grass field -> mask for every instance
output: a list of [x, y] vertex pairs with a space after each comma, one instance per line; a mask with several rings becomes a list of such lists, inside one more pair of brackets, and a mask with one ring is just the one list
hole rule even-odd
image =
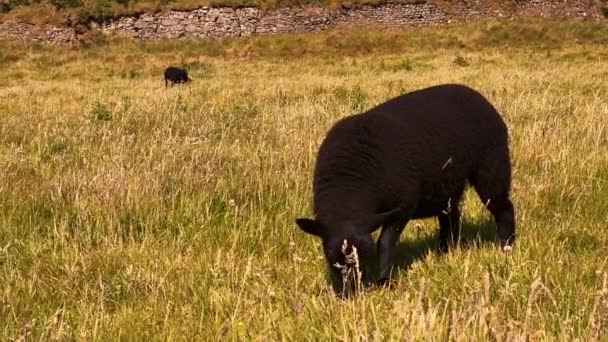
[[[470, 24], [440, 28], [350, 31], [218, 41], [182, 41], [139, 43], [116, 41], [74, 49], [0, 42], [0, 340], [114, 340], [217, 340], [524, 340], [608, 340], [608, 36], [605, 24], [527, 21], [523, 22]], [[297, 229], [294, 218], [311, 215], [311, 175], [318, 146], [332, 122], [405, 92], [444, 82], [465, 83], [483, 92], [502, 113], [510, 131], [514, 174], [512, 195], [516, 209], [518, 241], [511, 254], [500, 253], [494, 244], [495, 224], [471, 191], [463, 201], [462, 247], [443, 256], [436, 255], [436, 220], [411, 221], [401, 239], [393, 289], [376, 289], [344, 301], [329, 291], [318, 241]], [[164, 88], [161, 73], [170, 64], [186, 65], [195, 81], [189, 86]]]

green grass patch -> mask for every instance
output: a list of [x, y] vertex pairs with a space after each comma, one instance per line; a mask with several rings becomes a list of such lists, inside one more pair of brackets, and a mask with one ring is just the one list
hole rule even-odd
[[[138, 43], [111, 39], [102, 46], [64, 48], [0, 41], [0, 62], [4, 67], [0, 96], [0, 339], [105, 339], [366, 340], [458, 340], [515, 339], [602, 340], [608, 333], [608, 215], [608, 145], [605, 29], [590, 22], [518, 21], [462, 24], [438, 28], [391, 30], [352, 30], [213, 41], [189, 40]], [[503, 115], [510, 131], [518, 243], [510, 255], [496, 250], [494, 223], [472, 191], [464, 197], [461, 247], [444, 256], [437, 255], [437, 221], [431, 220], [410, 221], [400, 241], [393, 289], [375, 289], [353, 299], [339, 300], [329, 291], [319, 242], [298, 230], [293, 220], [311, 213], [311, 179], [317, 149], [328, 128], [337, 120], [409, 91], [444, 82], [463, 82], [483, 92]], [[161, 73], [167, 65], [185, 65], [195, 82], [165, 89]]]

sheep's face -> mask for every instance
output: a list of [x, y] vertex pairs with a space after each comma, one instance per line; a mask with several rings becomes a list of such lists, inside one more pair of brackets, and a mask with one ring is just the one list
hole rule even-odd
[[368, 285], [375, 281], [377, 270], [377, 261], [375, 244], [369, 233], [359, 233], [354, 225], [348, 222], [337, 226], [335, 229], [326, 229], [324, 225], [316, 220], [304, 219], [298, 219], [297, 222], [301, 229], [322, 239], [322, 244], [324, 253], [326, 260], [331, 281], [335, 291], [340, 294], [344, 295], [348, 295], [363, 287]]
[[356, 223], [346, 221], [330, 226], [313, 219], [300, 218], [296, 220], [297, 225], [305, 232], [321, 238], [324, 252], [335, 291], [346, 295], [376, 280], [378, 272], [378, 261], [375, 244], [370, 234], [381, 225], [393, 221], [401, 215], [401, 210], [398, 208], [377, 214]]
[[323, 239], [323, 248], [332, 284], [336, 292], [347, 295], [365, 286], [367, 286], [375, 281], [377, 270], [377, 260], [375, 244], [373, 240], [369, 234], [346, 234], [343, 236], [339, 236]]

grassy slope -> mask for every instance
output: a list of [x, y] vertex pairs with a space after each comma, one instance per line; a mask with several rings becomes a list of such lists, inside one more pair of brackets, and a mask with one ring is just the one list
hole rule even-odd
[[[111, 337], [175, 339], [207, 338], [265, 339], [368, 339], [450, 337], [462, 340], [530, 336], [536, 340], [552, 336], [562, 338], [608, 336], [608, 215], [608, 102], [606, 29], [588, 24], [518, 22], [393, 31], [357, 31], [208, 42], [179, 41], [138, 44], [126, 42], [69, 50], [44, 46], [1, 43], [0, 124], [0, 339], [21, 337], [103, 339]], [[500, 254], [493, 246], [494, 225], [472, 192], [463, 204], [465, 247], [442, 257], [432, 252], [436, 245], [436, 221], [411, 221], [402, 238], [394, 290], [375, 290], [358, 298], [342, 302], [327, 291], [318, 241], [298, 231], [292, 219], [310, 213], [310, 184], [316, 149], [328, 127], [340, 117], [355, 113], [403, 92], [442, 82], [462, 82], [481, 90], [499, 108], [509, 126], [514, 167], [513, 197], [516, 207], [519, 242], [511, 255]], [[167, 64], [186, 64], [196, 80], [190, 87], [162, 88], [161, 71]]]

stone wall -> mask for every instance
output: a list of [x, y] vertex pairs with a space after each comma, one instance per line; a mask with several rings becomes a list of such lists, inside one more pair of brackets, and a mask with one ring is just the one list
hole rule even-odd
[[395, 26], [404, 25], [414, 25], [437, 24], [445, 22], [446, 16], [440, 9], [433, 5], [390, 4], [376, 7], [368, 6], [352, 9], [328, 10], [324, 8], [286, 8], [265, 12], [257, 8], [243, 8], [239, 9], [223, 8], [209, 8], [205, 7], [192, 11], [187, 12], [173, 11], [168, 13], [144, 14], [138, 17], [126, 17], [104, 24], [101, 29], [106, 32], [114, 32], [140, 39], [175, 38], [187, 36], [202, 37], [243, 37], [260, 34], [296, 32], [318, 32], [342, 24], [375, 24]]
[[[211, 8], [205, 7], [189, 11], [170, 11], [166, 13], [147, 13], [135, 16], [117, 18], [102, 24], [93, 23], [92, 27], [106, 33], [146, 40], [164, 38], [197, 37], [246, 37], [250, 35], [295, 32], [315, 32], [342, 25], [418, 26], [443, 24], [455, 21], [464, 21], [496, 17], [512, 17], [526, 15], [549, 17], [560, 17], [581, 19], [601, 17], [597, 0], [518, 0], [504, 1], [500, 3], [480, 0], [462, 0], [445, 5], [441, 1], [416, 4], [389, 4], [330, 10], [316, 7], [297, 8], [293, 7], [267, 11], [251, 7], [235, 9], [231, 8]], [[77, 42], [88, 33], [76, 33], [73, 29], [52, 27], [36, 28], [27, 24], [0, 23], [0, 37], [23, 38], [58, 43]]]
[[568, 17], [572, 18], [603, 17], [600, 13], [600, 5], [598, 1], [568, 1], [558, 0], [554, 1], [538, 0], [521, 0], [517, 1], [520, 11], [526, 14], [544, 17]]
[[79, 41], [79, 38], [77, 34], [73, 29], [57, 27], [50, 25], [46, 25], [42, 27], [26, 23], [0, 22], [0, 39], [6, 38], [15, 40], [32, 40], [45, 43], [62, 44], [72, 44]]
[[565, 1], [547, 0], [519, 0], [506, 3], [502, 6], [490, 5], [485, 1], [463, 1], [443, 7], [432, 3], [412, 4], [388, 4], [377, 6], [368, 6], [330, 10], [323, 8], [284, 8], [267, 12], [254, 8], [233, 9], [229, 8], [202, 8], [187, 12], [173, 11], [167, 13], [145, 14], [138, 17], [129, 17], [121, 18], [103, 25], [103, 30], [140, 39], [175, 38], [187, 36], [194, 37], [216, 37], [249, 36], [257, 34], [296, 32], [315, 32], [341, 25], [359, 25], [372, 24], [386, 26], [405, 26], [434, 25], [457, 21], [509, 16], [529, 15], [576, 18], [600, 17], [598, 7], [594, 1], [576, 0]]

